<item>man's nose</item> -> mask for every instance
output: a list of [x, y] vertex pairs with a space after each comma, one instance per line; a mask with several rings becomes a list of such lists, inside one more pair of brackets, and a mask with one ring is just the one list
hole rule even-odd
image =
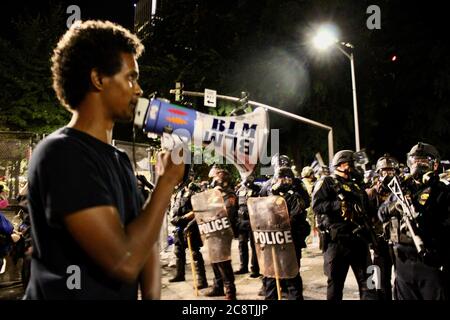
[[137, 96], [141, 96], [143, 95], [143, 91], [138, 83], [137, 83], [135, 87], [135, 93]]

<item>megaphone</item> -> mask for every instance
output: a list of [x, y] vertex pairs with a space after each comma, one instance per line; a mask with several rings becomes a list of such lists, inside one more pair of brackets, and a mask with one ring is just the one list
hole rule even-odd
[[134, 125], [141, 129], [146, 133], [151, 133], [159, 135], [170, 134], [181, 137], [189, 142], [199, 146], [206, 146], [227, 159], [228, 163], [235, 165], [243, 179], [252, 173], [266, 145], [269, 131], [268, 126], [269, 121], [267, 112], [264, 108], [258, 107], [253, 112], [237, 116], [224, 117], [209, 115], [156, 98], [150, 100], [143, 98], [139, 98], [135, 110]]

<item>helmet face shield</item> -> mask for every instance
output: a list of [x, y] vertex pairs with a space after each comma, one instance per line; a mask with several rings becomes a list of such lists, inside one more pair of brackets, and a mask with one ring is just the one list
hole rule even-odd
[[419, 142], [418, 144], [412, 147], [410, 151], [407, 155], [407, 164], [410, 169], [411, 174], [415, 176], [416, 179], [421, 177], [425, 173], [435, 170], [435, 164], [439, 164], [440, 156], [438, 150], [432, 145], [423, 142]]
[[279, 176], [277, 180], [278, 183], [282, 185], [292, 185], [293, 181], [293, 179], [289, 176]]
[[291, 161], [289, 157], [285, 155], [279, 155], [278, 153], [274, 155], [271, 160], [271, 165], [276, 168], [279, 167], [290, 167], [291, 163]]
[[358, 167], [359, 166], [364, 165], [368, 163], [368, 159], [367, 154], [363, 150], [356, 152], [355, 152], [351, 150], [341, 150], [335, 154], [332, 160], [332, 164], [331, 166], [334, 170], [342, 164], [344, 163], [348, 163], [349, 168], [354, 169]]
[[289, 178], [293, 179], [294, 177], [294, 175], [291, 169], [287, 167], [280, 167], [276, 173], [276, 178]]
[[218, 177], [214, 177], [210, 185], [211, 188], [219, 187], [223, 188], [226, 188], [228, 186], [228, 182]]
[[379, 173], [380, 177], [384, 177], [383, 178], [388, 176], [391, 177], [395, 176], [396, 172], [397, 171], [393, 168], [383, 168], [385, 169], [381, 169]]
[[376, 166], [376, 171], [381, 174], [382, 171], [385, 170], [393, 170], [394, 172], [398, 170], [399, 170], [399, 164], [397, 160], [395, 158], [384, 156], [377, 161]]
[[362, 151], [358, 151], [353, 154], [354, 162], [355, 160], [355, 165], [364, 165], [368, 163], [368, 157], [365, 151], [361, 150]]
[[293, 183], [294, 179], [294, 175], [290, 167], [280, 167], [276, 173], [274, 177], [274, 184], [279, 186], [278, 187], [279, 192], [280, 191], [284, 191], [288, 190]]
[[407, 164], [410, 169], [411, 174], [416, 178], [419, 178], [424, 174], [430, 171], [434, 171], [434, 165], [435, 159], [429, 156], [415, 155], [409, 155], [407, 160]]

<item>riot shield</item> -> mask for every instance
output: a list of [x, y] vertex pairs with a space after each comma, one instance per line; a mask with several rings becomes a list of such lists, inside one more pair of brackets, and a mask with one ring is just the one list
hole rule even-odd
[[211, 263], [215, 263], [224, 261], [231, 260], [231, 243], [233, 238], [233, 234], [223, 198], [220, 191], [214, 189], [210, 189], [192, 196], [191, 201], [195, 216], [202, 239], [208, 250]]
[[299, 266], [296, 257], [295, 249], [292, 237], [289, 215], [285, 200], [279, 196], [269, 196], [267, 197], [249, 198], [247, 203], [248, 207], [251, 226], [254, 237], [259, 266], [262, 274], [267, 277], [285, 279], [294, 278], [299, 271]]

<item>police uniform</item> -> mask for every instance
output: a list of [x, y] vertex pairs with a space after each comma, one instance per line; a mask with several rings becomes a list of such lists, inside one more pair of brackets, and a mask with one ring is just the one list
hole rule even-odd
[[[220, 296], [225, 295], [227, 300], [236, 300], [236, 291], [234, 274], [232, 269], [231, 260], [211, 264], [214, 274], [214, 282], [212, 290], [205, 295], [208, 296]], [[226, 208], [228, 217], [235, 237], [237, 236], [237, 226], [238, 204], [237, 197], [233, 190], [229, 187], [215, 186], [221, 192]]]
[[[281, 196], [285, 199], [289, 214], [291, 227], [292, 239], [295, 247], [296, 259], [298, 263], [298, 270], [300, 270], [301, 265], [302, 249], [306, 247], [305, 239], [310, 234], [310, 226], [306, 218], [306, 209], [310, 204], [309, 196], [301, 180], [294, 178], [292, 184], [286, 189], [277, 189], [275, 184], [264, 189], [262, 196], [271, 195], [276, 195]], [[287, 292], [287, 300], [303, 300], [303, 286], [302, 279], [299, 271], [294, 278], [290, 279], [283, 279], [281, 283], [283, 290]], [[265, 292], [265, 300], [272, 300], [277, 299], [276, 279], [267, 277], [263, 277], [263, 281]]]
[[[367, 235], [363, 235], [364, 232], [355, 232], [360, 229], [356, 222], [361, 214], [353, 208], [359, 208], [363, 213], [367, 213], [365, 192], [360, 188], [358, 184], [349, 179], [345, 179], [338, 175], [322, 177], [315, 186], [312, 198], [312, 206], [317, 218], [318, 227], [326, 237], [324, 245], [324, 271], [328, 278], [327, 295], [327, 300], [342, 300], [345, 280], [350, 266], [351, 266], [358, 284], [361, 300], [374, 300], [374, 292], [367, 287], [367, 267], [372, 264], [367, 239]], [[338, 198], [341, 193], [347, 195], [343, 202]]]
[[369, 189], [366, 190], [368, 196], [370, 217], [374, 224], [377, 237], [377, 247], [374, 251], [373, 264], [380, 268], [380, 286], [377, 290], [379, 300], [392, 300], [392, 288], [391, 281], [392, 277], [393, 255], [393, 249], [387, 240], [382, 223], [378, 219], [377, 214], [379, 207], [388, 199], [390, 192], [379, 184]]
[[409, 175], [402, 183], [402, 188], [418, 214], [415, 219], [417, 223], [417, 234], [422, 239], [426, 252], [423, 256], [419, 254], [410, 233], [403, 222], [402, 213], [397, 204], [397, 200], [393, 194], [380, 208], [378, 213], [381, 220], [388, 223], [390, 238], [394, 246], [396, 274], [394, 286], [394, 298], [400, 300], [448, 300], [448, 285], [450, 218], [450, 189], [439, 180], [438, 176], [434, 175], [425, 183], [419, 183]]
[[391, 283], [393, 260], [393, 248], [390, 244], [382, 223], [378, 218], [378, 210], [383, 203], [387, 200], [391, 193], [388, 184], [394, 176], [399, 175], [399, 164], [397, 160], [387, 154], [377, 159], [376, 167], [376, 171], [374, 171], [372, 176], [373, 186], [365, 190], [368, 196], [370, 217], [373, 223], [377, 238], [377, 245], [374, 251], [373, 260], [373, 264], [380, 268], [380, 277], [379, 288], [377, 288], [377, 292], [379, 300], [392, 300], [392, 287]]
[[[184, 215], [192, 211], [191, 196], [195, 193], [188, 188], [182, 188], [176, 193], [172, 208], [172, 223], [176, 228], [174, 232], [174, 253], [176, 257], [176, 276], [168, 281], [171, 282], [185, 281], [186, 249], [188, 249], [187, 238], [189, 235], [191, 244], [192, 254], [195, 265], [195, 269], [197, 274], [197, 286], [199, 289], [208, 287], [206, 276], [204, 262], [200, 249], [203, 244], [200, 235], [197, 223], [194, 220], [191, 224], [189, 220], [183, 218]], [[187, 230], [186, 228], [189, 223], [189, 227]]]
[[259, 276], [259, 268], [253, 235], [251, 231], [247, 202], [248, 198], [253, 196], [253, 197], [258, 195], [259, 189], [255, 184], [248, 186], [243, 182], [237, 192], [239, 209], [238, 210], [238, 237], [239, 241], [240, 269], [235, 274], [243, 274], [248, 272], [249, 252], [248, 245], [249, 239], [252, 253], [251, 258], [251, 269], [253, 277]]

